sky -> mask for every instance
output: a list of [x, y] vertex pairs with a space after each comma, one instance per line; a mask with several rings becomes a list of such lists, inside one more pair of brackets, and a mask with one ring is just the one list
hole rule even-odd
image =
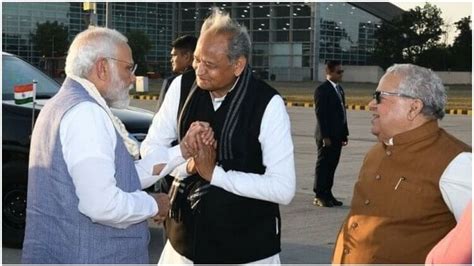
[[[445, 1], [429, 1], [432, 5], [436, 5], [437, 7], [441, 9], [442, 13], [441, 15], [444, 21], [444, 23], [448, 25], [447, 30], [447, 36], [443, 38], [442, 37], [443, 43], [446, 38], [448, 44], [452, 44], [454, 40], [458, 33], [456, 30], [456, 26], [453, 24], [458, 21], [462, 18], [471, 15], [471, 22], [472, 20], [472, 5], [471, 1], [467, 2], [459, 2], [455, 1], [451, 2]], [[424, 6], [425, 2], [417, 2], [411, 1], [409, 2], [391, 2], [394, 4], [405, 10], [411, 9], [417, 6]]]

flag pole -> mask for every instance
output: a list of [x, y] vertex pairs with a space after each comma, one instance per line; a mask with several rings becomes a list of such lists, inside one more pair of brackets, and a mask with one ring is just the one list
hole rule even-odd
[[36, 93], [37, 81], [35, 80], [33, 80], [33, 92], [32, 113], [32, 117], [31, 132], [33, 132], [33, 130], [35, 122], [35, 113], [36, 97]]

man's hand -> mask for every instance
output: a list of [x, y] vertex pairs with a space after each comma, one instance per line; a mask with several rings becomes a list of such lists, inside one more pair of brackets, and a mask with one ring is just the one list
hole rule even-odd
[[198, 141], [199, 149], [197, 153], [193, 158], [195, 165], [195, 167], [200, 176], [211, 183], [212, 176], [216, 163], [216, 149], [217, 143], [215, 142], [211, 145], [205, 145], [202, 141]]
[[157, 164], [153, 166], [153, 173], [151, 174], [155, 175], [159, 175], [164, 168], [165, 168], [166, 164]]
[[198, 138], [199, 136], [199, 142], [200, 142], [206, 145], [213, 145], [215, 142], [214, 137], [214, 133], [212, 129], [209, 124], [210, 123], [200, 121], [196, 121], [192, 123], [185, 136], [180, 143], [180, 148], [184, 158], [187, 159], [195, 155], [199, 149]]
[[331, 146], [331, 142], [330, 138], [323, 138], [323, 147], [329, 147]]
[[155, 222], [159, 223], [163, 222], [166, 218], [168, 214], [170, 207], [170, 201], [168, 195], [164, 193], [160, 193], [156, 194], [151, 194], [154, 198], [157, 203], [158, 207], [158, 211], [157, 215], [154, 216], [153, 219]]
[[186, 170], [189, 175], [192, 175], [197, 173], [197, 171], [195, 163], [194, 158], [193, 158], [188, 161], [186, 166]]

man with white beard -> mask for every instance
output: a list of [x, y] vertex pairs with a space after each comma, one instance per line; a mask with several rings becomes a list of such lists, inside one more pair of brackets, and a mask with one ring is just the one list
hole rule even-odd
[[[107, 28], [91, 27], [77, 35], [71, 45], [66, 60], [66, 71], [67, 77], [58, 93], [45, 104], [38, 118], [33, 132], [30, 152], [26, 227], [22, 258], [23, 263], [44, 263], [48, 264], [77, 263], [91, 264], [100, 263], [114, 264], [123, 263], [149, 263], [148, 253], [149, 233], [146, 219], [153, 217], [157, 220], [163, 219], [169, 210], [169, 197], [165, 194], [150, 195], [140, 190], [153, 184], [171, 168], [185, 161], [181, 154], [187, 154], [186, 149], [178, 147], [158, 150], [140, 161], [138, 143], [130, 137], [122, 122], [112, 114], [109, 107], [126, 108], [129, 103], [128, 91], [133, 87], [135, 66], [127, 39], [121, 33]], [[187, 134], [188, 141], [192, 141], [196, 132], [203, 132], [199, 126], [194, 126]], [[159, 175], [153, 175], [154, 168], [163, 169]]]

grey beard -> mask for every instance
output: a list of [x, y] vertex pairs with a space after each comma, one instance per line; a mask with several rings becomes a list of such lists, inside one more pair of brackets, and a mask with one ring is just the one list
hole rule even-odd
[[124, 87], [119, 90], [109, 89], [106, 97], [104, 97], [106, 101], [108, 106], [111, 107], [119, 109], [125, 109], [129, 106], [130, 100], [129, 93], [127, 92], [133, 88], [133, 85], [129, 85], [126, 89], [125, 93], [124, 91]]
[[118, 100], [110, 101], [110, 102], [106, 100], [106, 101], [110, 108], [124, 109], [128, 108], [130, 103], [130, 98], [126, 98], [128, 99]]

